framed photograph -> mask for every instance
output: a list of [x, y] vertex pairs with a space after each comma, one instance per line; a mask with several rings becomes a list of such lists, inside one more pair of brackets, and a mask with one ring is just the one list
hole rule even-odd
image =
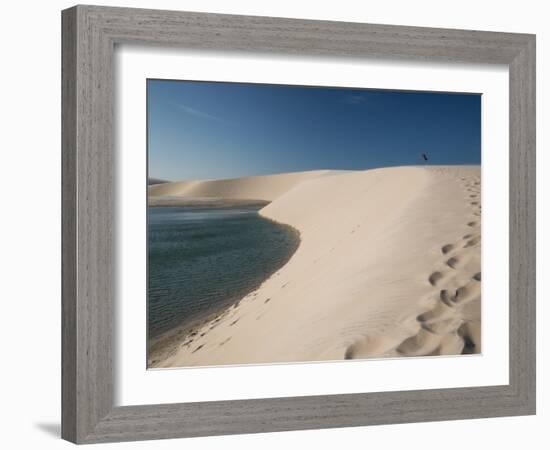
[[535, 39], [534, 35], [89, 6], [76, 6], [62, 12], [63, 160], [62, 436], [72, 443], [91, 443], [535, 414]]

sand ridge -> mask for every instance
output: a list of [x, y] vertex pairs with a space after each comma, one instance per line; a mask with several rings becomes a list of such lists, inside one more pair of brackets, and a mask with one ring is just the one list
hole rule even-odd
[[177, 197], [184, 198], [201, 199], [213, 198], [222, 199], [257, 200], [272, 201], [303, 181], [319, 177], [341, 173], [343, 171], [321, 170], [245, 177], [229, 179], [173, 182], [148, 186], [149, 197], [157, 200], [164, 197], [173, 198]]
[[[254, 291], [233, 306], [199, 327], [166, 353], [151, 355], [150, 366], [167, 367], [351, 359], [375, 357], [476, 353], [481, 352], [480, 329], [481, 240], [480, 229], [480, 167], [451, 167], [402, 167], [338, 173], [327, 176], [309, 176], [278, 190], [279, 195], [260, 212], [266, 217], [295, 227], [301, 234], [300, 246], [289, 262]], [[254, 196], [259, 191], [253, 186]]]

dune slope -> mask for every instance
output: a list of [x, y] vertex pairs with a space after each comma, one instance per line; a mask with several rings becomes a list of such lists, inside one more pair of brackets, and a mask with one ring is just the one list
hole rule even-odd
[[204, 324], [194, 337], [176, 345], [165, 354], [157, 355], [152, 366], [167, 367], [347, 359], [376, 357], [474, 353], [480, 353], [480, 286], [481, 282], [480, 255], [480, 168], [460, 167], [399, 167], [308, 177], [287, 190], [261, 211], [264, 216], [293, 226], [301, 232], [301, 245], [288, 263], [252, 293], [208, 323]]
[[318, 170], [313, 171], [246, 177], [230, 179], [214, 180], [182, 181], [149, 186], [148, 191], [150, 197], [177, 197], [200, 198], [215, 198], [249, 200], [259, 200], [272, 201], [305, 180], [338, 173], [340, 171]]

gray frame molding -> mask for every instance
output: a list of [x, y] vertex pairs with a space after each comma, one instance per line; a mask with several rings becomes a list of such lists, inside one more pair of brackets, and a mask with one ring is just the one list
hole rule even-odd
[[[78, 443], [86, 443], [247, 433], [535, 414], [535, 35], [334, 22], [88, 6], [76, 6], [62, 12], [62, 201], [63, 213], [62, 276], [62, 438]], [[363, 58], [370, 57], [509, 65], [510, 86], [510, 384], [498, 386], [212, 402], [114, 407], [112, 356], [114, 284], [113, 243], [114, 198], [113, 193], [113, 59], [114, 45], [120, 43], [147, 44], [190, 48]]]

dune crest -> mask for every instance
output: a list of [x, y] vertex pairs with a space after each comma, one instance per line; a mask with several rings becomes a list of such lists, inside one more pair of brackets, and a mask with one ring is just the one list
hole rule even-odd
[[[480, 353], [481, 238], [480, 229], [480, 167], [457, 167], [398, 167], [364, 171], [311, 173], [299, 180], [295, 173], [293, 182], [272, 191], [274, 200], [259, 212], [266, 217], [295, 227], [301, 234], [300, 246], [289, 262], [252, 293], [199, 329], [192, 338], [178, 344], [165, 354], [157, 355], [153, 367], [166, 367], [353, 359], [376, 357]], [[230, 195], [258, 195], [261, 179], [253, 183], [234, 183]], [[201, 187], [201, 193], [221, 193], [219, 185]], [[191, 192], [189, 185], [179, 192]]]
[[150, 197], [176, 197], [199, 198], [213, 198], [272, 201], [303, 181], [328, 175], [340, 173], [339, 171], [321, 170], [245, 177], [230, 179], [189, 181], [173, 182], [149, 186], [148, 191]]

